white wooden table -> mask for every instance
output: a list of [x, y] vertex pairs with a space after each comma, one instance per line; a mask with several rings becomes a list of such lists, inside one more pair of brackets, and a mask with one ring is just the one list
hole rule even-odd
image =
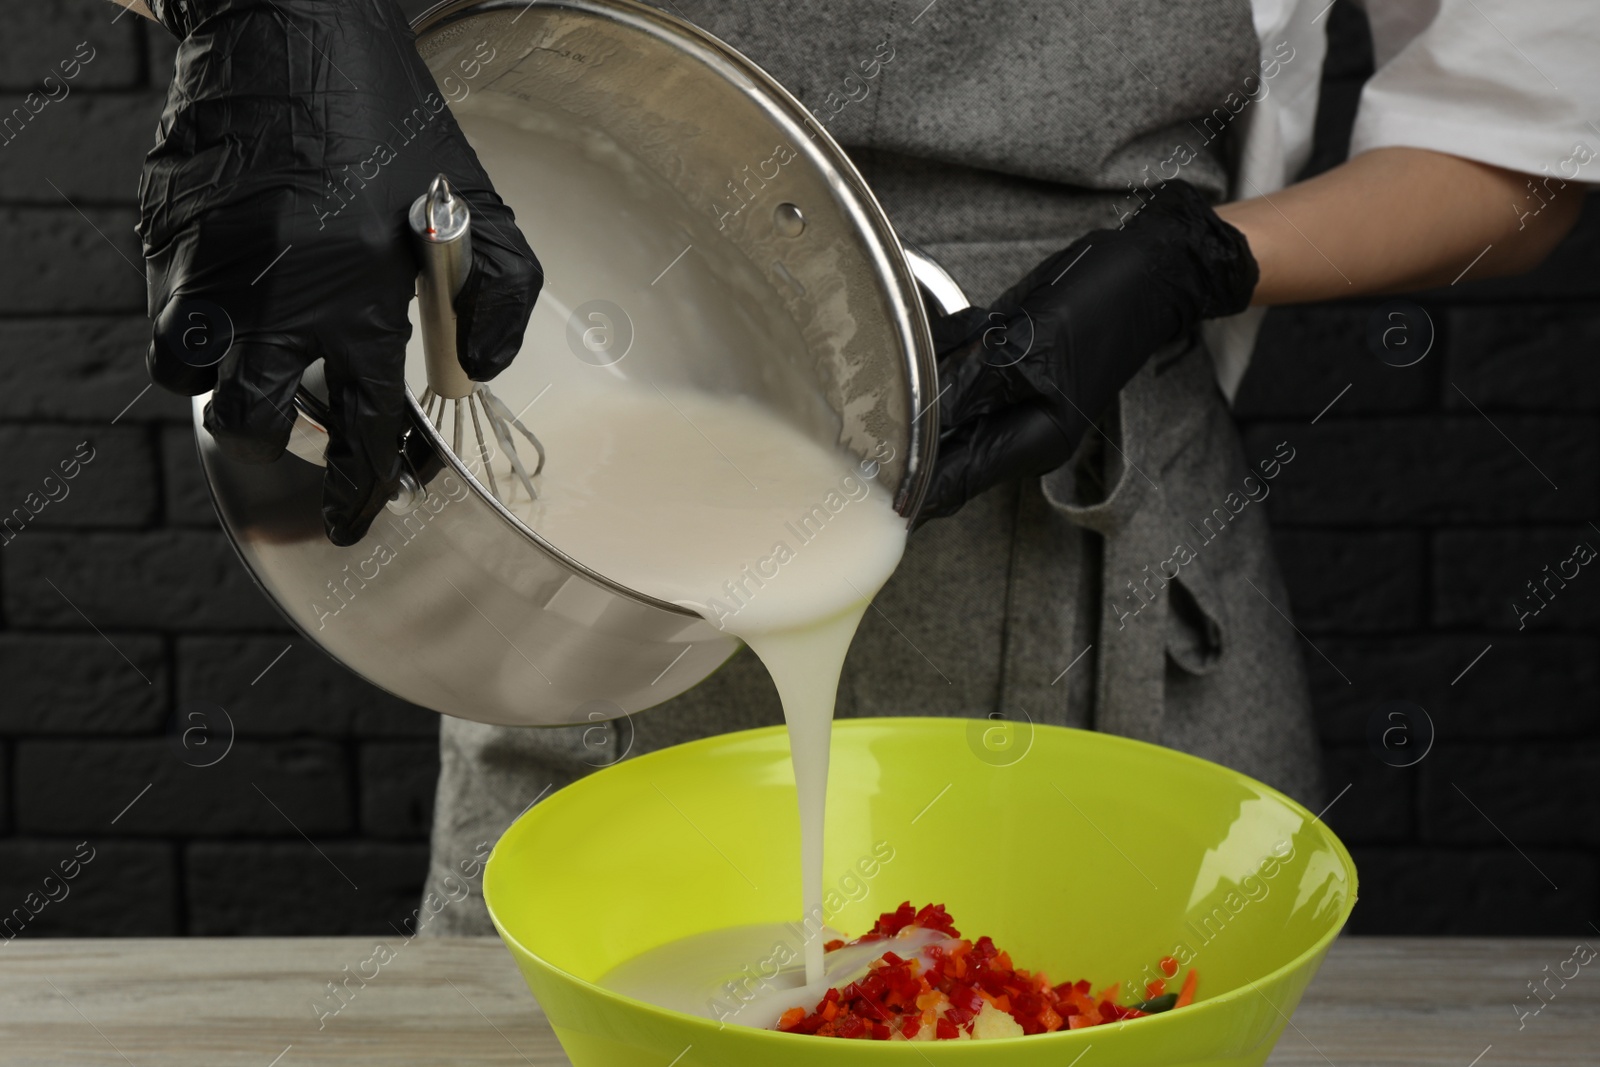
[[[418, 940], [406, 946], [340, 1013], [319, 1023], [313, 1003], [333, 981], [371, 956], [374, 941], [359, 938], [308, 939], [20, 940], [0, 944], [0, 1066], [9, 1067], [303, 1067], [342, 1064], [428, 1065], [527, 1065], [565, 1067], [567, 1060], [498, 940]], [[1573, 941], [1346, 938], [1337, 943], [1270, 1061], [1274, 1067], [1487, 1067], [1600, 1064], [1600, 958], [1580, 969], [1539, 1013], [1520, 1022], [1514, 1005], [1531, 1008], [1526, 983], [1555, 973], [1572, 954]]]

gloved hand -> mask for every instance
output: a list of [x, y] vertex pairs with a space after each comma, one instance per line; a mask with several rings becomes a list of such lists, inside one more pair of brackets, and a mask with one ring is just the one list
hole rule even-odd
[[182, 42], [158, 137], [142, 171], [140, 233], [144, 246], [154, 335], [147, 361], [153, 381], [186, 396], [214, 389], [203, 422], [225, 454], [244, 462], [270, 462], [283, 453], [293, 422], [292, 396], [306, 366], [323, 357], [331, 409], [323, 510], [326, 534], [337, 545], [355, 544], [394, 490], [400, 470], [398, 439], [405, 422], [404, 355], [418, 265], [410, 245], [407, 209], [441, 172], [472, 210], [473, 267], [456, 301], [460, 360], [471, 379], [486, 381], [507, 366], [518, 349], [543, 278], [541, 267], [455, 122], [395, 4], [386, 0], [152, 0], [153, 13]]
[[1093, 231], [1036, 267], [991, 308], [970, 309], [933, 322], [939, 377], [940, 445], [931, 484], [915, 523], [955, 513], [968, 499], [1014, 476], [1047, 474], [1068, 460], [1091, 425], [1155, 350], [1192, 330], [1201, 319], [1244, 311], [1258, 280], [1258, 268], [1243, 235], [1218, 217], [1200, 193], [1185, 181], [1168, 181], [1123, 229]]

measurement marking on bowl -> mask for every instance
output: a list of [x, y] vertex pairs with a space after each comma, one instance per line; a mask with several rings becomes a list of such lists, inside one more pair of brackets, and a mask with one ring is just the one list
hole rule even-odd
[[935, 805], [953, 786], [953, 782], [946, 785], [922, 810], [918, 815], [911, 820], [913, 825]]
[[687, 816], [679, 806], [652, 781], [651, 785], [704, 840], [749, 884], [759, 892], [759, 888], [695, 822]]
[[1159, 892], [1159, 888], [1137, 864], [1107, 835], [1087, 815], [1057, 784], [1052, 781], [1051, 785], [1085, 820], [1093, 828], [1154, 888]]

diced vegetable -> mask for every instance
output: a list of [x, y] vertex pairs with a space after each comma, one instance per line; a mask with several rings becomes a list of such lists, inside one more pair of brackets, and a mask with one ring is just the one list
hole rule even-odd
[[[1147, 982], [1144, 1000], [1128, 1007], [1116, 1003], [1122, 985], [1115, 982], [1093, 997], [1088, 980], [1053, 985], [1044, 974], [1015, 968], [1009, 954], [997, 949], [991, 938], [963, 939], [944, 906], [931, 904], [919, 910], [906, 901], [896, 911], [883, 913], [869, 932], [852, 942], [830, 941], [824, 947], [830, 952], [849, 944], [891, 941], [912, 927], [945, 935], [908, 959], [887, 948], [864, 977], [841, 988], [829, 990], [811, 1011], [796, 1007], [783, 1014], [776, 1028], [783, 1032], [878, 1040], [979, 1040], [1071, 1030], [1141, 1017], [1188, 1005], [1194, 999], [1196, 973], [1191, 967], [1179, 993], [1167, 993], [1165, 980]], [[1173, 957], [1164, 957], [1158, 964], [1167, 978], [1175, 978], [1180, 968]]]
[[1139, 1010], [1148, 1014], [1153, 1014], [1169, 1010], [1175, 1006], [1178, 999], [1179, 993], [1166, 993], [1149, 999], [1134, 1006]]
[[1184, 1007], [1193, 1002], [1197, 980], [1197, 972], [1191, 967], [1186, 977], [1174, 1007]]

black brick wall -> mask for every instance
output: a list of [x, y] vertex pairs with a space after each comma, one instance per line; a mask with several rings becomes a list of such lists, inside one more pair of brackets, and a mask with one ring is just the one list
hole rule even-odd
[[[134, 225], [136, 175], [160, 106], [173, 48], [159, 33], [101, 0], [56, 0], [11, 12], [0, 86], [7, 109], [86, 39], [96, 48], [65, 100], [51, 104], [0, 150], [0, 223], [14, 239], [0, 274], [0, 506], [14, 507], [85, 440], [95, 449], [65, 499], [49, 504], [0, 554], [0, 909], [10, 909], [87, 841], [94, 851], [66, 900], [46, 906], [28, 935], [294, 934], [376, 932], [410, 909], [424, 870], [434, 776], [436, 717], [372, 690], [292, 635], [251, 585], [217, 529], [194, 458], [187, 403], [144, 387], [144, 297]], [[1237, 406], [1251, 450], [1292, 438], [1298, 460], [1268, 501], [1310, 667], [1333, 790], [1349, 787], [1326, 815], [1355, 851], [1365, 879], [1354, 928], [1369, 932], [1566, 933], [1600, 911], [1600, 740], [1596, 733], [1600, 585], [1585, 572], [1521, 631], [1510, 602], [1580, 539], [1600, 540], [1596, 476], [1600, 437], [1600, 213], [1591, 209], [1578, 233], [1534, 276], [1413, 296], [1438, 329], [1430, 356], [1408, 369], [1384, 365], [1365, 341], [1378, 300], [1273, 312]], [[1341, 3], [1331, 16], [1337, 47], [1328, 67], [1315, 170], [1337, 163], [1367, 63], [1361, 19]], [[1373, 710], [1396, 699], [1424, 707], [1438, 730], [1432, 751], [1412, 768], [1387, 767], [1366, 740]]]
[[[1235, 406], [1253, 455], [1288, 437], [1300, 453], [1267, 502], [1311, 674], [1332, 791], [1346, 788], [1325, 817], [1352, 847], [1364, 881], [1352, 929], [1370, 933], [1558, 934], [1583, 929], [1600, 909], [1597, 813], [1600, 579], [1584, 570], [1522, 629], [1511, 603], [1580, 541], [1600, 542], [1600, 313], [1600, 205], [1592, 198], [1578, 230], [1540, 270], [1519, 279], [1461, 284], [1401, 299], [1426, 311], [1437, 332], [1431, 352], [1413, 367], [1389, 367], [1369, 346], [1366, 333], [1387, 299], [1274, 310]], [[1344, 2], [1330, 16], [1335, 48], [1325, 72], [1318, 150], [1307, 172], [1324, 170], [1342, 159], [1359, 87], [1371, 68], [1364, 23]], [[1398, 700], [1423, 708], [1437, 733], [1431, 751], [1414, 766], [1394, 768], [1379, 759], [1368, 737], [1369, 721]]]

